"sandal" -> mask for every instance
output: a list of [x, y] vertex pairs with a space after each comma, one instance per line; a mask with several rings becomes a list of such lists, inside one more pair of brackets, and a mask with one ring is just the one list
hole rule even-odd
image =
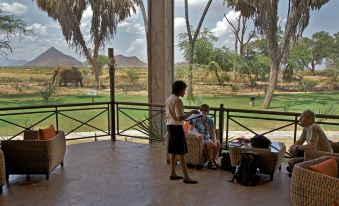
[[170, 176], [170, 180], [179, 180], [184, 178], [181, 176]]
[[187, 184], [197, 184], [198, 182], [199, 181], [193, 180], [187, 180], [183, 179], [183, 182]]
[[217, 168], [221, 168], [221, 164], [219, 164], [215, 162], [216, 163], [214, 163]]
[[212, 162], [208, 162], [208, 167], [207, 165], [208, 169], [211, 169], [216, 170], [217, 168], [217, 166]]

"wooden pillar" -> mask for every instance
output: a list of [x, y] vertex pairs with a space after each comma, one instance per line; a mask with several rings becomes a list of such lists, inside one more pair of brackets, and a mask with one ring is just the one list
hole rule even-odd
[[[173, 81], [174, 71], [174, 0], [148, 0], [148, 15], [149, 19], [148, 30], [148, 45], [149, 51], [148, 74], [148, 102], [152, 104], [165, 104], [165, 100], [170, 94]], [[165, 130], [163, 115], [157, 115], [148, 122], [153, 128], [157, 128], [161, 135], [160, 139], [163, 139]], [[157, 108], [150, 107], [149, 116], [155, 115], [155, 110], [161, 110], [163, 111], [164, 107], [155, 107]], [[152, 143], [151, 139], [156, 137], [150, 137], [150, 143]]]
[[162, 0], [160, 1], [148, 0], [148, 6], [149, 26], [148, 30], [149, 38], [148, 44], [150, 55], [149, 54], [148, 71], [148, 102], [156, 104], [164, 104], [166, 99], [169, 95], [171, 91], [171, 84], [173, 83], [174, 67], [174, 9], [174, 0]]
[[109, 64], [108, 62], [109, 68], [110, 86], [110, 103], [111, 107], [110, 112], [110, 123], [111, 135], [111, 139], [112, 141], [116, 141], [115, 130], [115, 83], [114, 79], [115, 71], [115, 63], [114, 52], [113, 48], [108, 48], [108, 52]]

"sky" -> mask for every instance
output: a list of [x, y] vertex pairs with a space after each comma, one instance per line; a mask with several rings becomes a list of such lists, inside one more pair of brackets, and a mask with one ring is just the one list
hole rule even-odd
[[[35, 1], [27, 0], [0, 0], [0, 5], [4, 10], [16, 15], [26, 23], [28, 28], [34, 29], [35, 33], [34, 37], [30, 36], [13, 39], [11, 43], [13, 53], [8, 53], [7, 58], [12, 59], [30, 61], [42, 53], [49, 48], [53, 47], [66, 54], [74, 57], [84, 62], [85, 58], [77, 53], [74, 48], [70, 48], [66, 42], [62, 34], [59, 23], [48, 16], [47, 13], [41, 10], [35, 5]], [[146, 63], [146, 42], [145, 31], [141, 12], [138, 7], [136, 12], [119, 24], [115, 38], [106, 43], [106, 47], [100, 53], [107, 55], [107, 47], [113, 47], [116, 55], [121, 54], [125, 56], [136, 56]], [[234, 38], [231, 30], [231, 26], [225, 21], [224, 14], [233, 22], [238, 14], [223, 5], [223, 0], [213, 0], [210, 8], [205, 18], [202, 28], [207, 28], [217, 36], [218, 40], [215, 44], [216, 47], [226, 46], [232, 49], [233, 41]], [[326, 31], [332, 34], [339, 32], [339, 25], [337, 21], [339, 20], [339, 0], [331, 0], [319, 10], [311, 13], [311, 17], [309, 25], [305, 31], [303, 36], [310, 36], [315, 32], [322, 31]], [[186, 32], [184, 9], [184, 0], [175, 0], [175, 17], [174, 21], [175, 27], [174, 31], [175, 39], [175, 45], [179, 44], [177, 36], [179, 33]], [[204, 8], [208, 0], [188, 0], [189, 6], [189, 15], [190, 23], [195, 26], [197, 25]], [[86, 41], [90, 43], [89, 29], [92, 12], [90, 8], [87, 8], [83, 15], [81, 27], [85, 35]], [[288, 0], [280, 0], [279, 9], [279, 13], [281, 16], [281, 22], [284, 23], [284, 15], [287, 5]], [[185, 61], [179, 49], [175, 46], [175, 62], [180, 62]], [[145, 5], [147, 8], [147, 0], [144, 0]]]

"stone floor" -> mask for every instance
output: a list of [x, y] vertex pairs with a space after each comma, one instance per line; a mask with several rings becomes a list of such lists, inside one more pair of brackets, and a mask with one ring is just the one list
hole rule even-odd
[[[58, 167], [52, 172], [47, 182], [44, 175], [11, 175], [8, 185], [3, 188], [3, 192], [0, 196], [0, 206], [14, 205], [18, 206], [23, 205], [27, 206], [32, 205], [79, 205], [83, 206], [88, 205], [118, 205], [130, 206], [137, 205], [233, 205], [243, 206], [247, 205], [276, 206], [286, 206], [291, 205], [289, 194], [289, 187], [290, 179], [284, 170], [276, 173], [273, 181], [253, 187], [247, 187], [234, 183], [227, 182], [233, 175], [229, 172], [219, 170], [215, 171], [206, 169], [200, 170], [190, 169], [191, 176], [200, 182], [196, 185], [188, 185], [180, 181], [169, 181], [169, 167], [166, 163], [165, 159], [164, 146], [159, 144], [148, 145], [121, 141], [114, 142], [108, 141], [99, 141], [92, 143], [86, 143], [67, 146], [64, 168]], [[180, 164], [177, 169], [178, 174], [182, 174]]]

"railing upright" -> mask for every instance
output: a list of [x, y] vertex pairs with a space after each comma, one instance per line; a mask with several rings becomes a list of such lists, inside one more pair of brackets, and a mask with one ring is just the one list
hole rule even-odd
[[160, 106], [160, 120], [161, 118], [160, 125], [160, 132], [161, 140], [163, 140], [163, 106]]
[[112, 130], [111, 132], [110, 123], [110, 111], [111, 113], [110, 108], [110, 103], [108, 103], [107, 105], [107, 109], [108, 113], [107, 111], [108, 120], [107, 118], [108, 125], [107, 129], [108, 127], [108, 133], [111, 134]]
[[299, 116], [295, 115], [294, 126], [294, 144], [296, 142], [297, 130], [298, 121], [298, 117]]
[[56, 120], [56, 130], [59, 131], [59, 125], [58, 112], [58, 106], [55, 106], [55, 110]]
[[120, 128], [119, 119], [119, 105], [120, 104], [116, 103], [116, 111], [117, 125], [117, 135], [121, 134], [120, 133], [120, 129], [119, 126]]
[[228, 145], [229, 133], [229, 110], [227, 110], [226, 115], [226, 141], [225, 143], [226, 147], [226, 151], [228, 149]]
[[[219, 140], [222, 146], [223, 142], [223, 138], [224, 124], [224, 105], [222, 104], [220, 104], [219, 111], [219, 132], [220, 130], [219, 135]], [[221, 148], [219, 152], [221, 155]]]

